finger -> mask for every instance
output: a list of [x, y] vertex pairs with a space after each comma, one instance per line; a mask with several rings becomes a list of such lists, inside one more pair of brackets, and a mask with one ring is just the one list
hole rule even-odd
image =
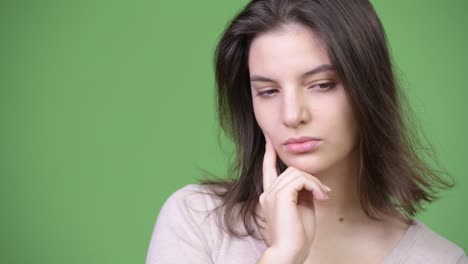
[[266, 191], [275, 181], [278, 176], [277, 174], [276, 167], [276, 152], [273, 145], [272, 144], [268, 137], [265, 134], [265, 141], [266, 141], [264, 158], [263, 163], [262, 169], [263, 179], [263, 190]]
[[326, 192], [328, 192], [332, 191], [332, 189], [326, 185], [321, 182], [320, 183], [321, 185]]
[[321, 189], [326, 193], [331, 191], [331, 188], [330, 188], [324, 184], [316, 177], [308, 173], [304, 172], [302, 172], [303, 174], [304, 175], [309, 178], [316, 182], [316, 183], [320, 185]]
[[291, 180], [291, 176], [290, 175], [296, 172], [297, 174], [297, 169], [293, 168], [295, 167], [290, 166], [282, 173], [278, 176], [277, 177], [274, 182], [270, 185], [269, 190], [272, 191], [276, 191], [274, 190], [279, 189], [278, 187], [279, 185], [283, 186], [283, 183]]
[[298, 201], [298, 194], [301, 190], [305, 189], [313, 193], [313, 197], [317, 200], [324, 201], [328, 199], [328, 197], [318, 184], [312, 180], [306, 177], [296, 177], [293, 181], [278, 190], [277, 194], [280, 199], [286, 201], [294, 201], [296, 204]]
[[276, 177], [276, 178], [272, 184], [267, 188], [269, 189], [264, 190], [263, 194], [264, 196], [268, 196], [270, 193], [274, 193], [278, 189], [277, 185], [285, 180], [284, 179], [284, 178], [288, 178], [288, 175], [294, 172], [294, 168], [292, 167], [288, 167], [283, 173]]
[[278, 178], [273, 184], [270, 188], [272, 191], [280, 189], [294, 181], [297, 177], [304, 177], [312, 181], [317, 184], [320, 188], [321, 192], [325, 193], [329, 192], [325, 187], [325, 185], [320, 182], [320, 180], [313, 176], [305, 172], [300, 170], [293, 167], [288, 167]]
[[[313, 193], [313, 195], [316, 200], [325, 201], [329, 199], [328, 195], [326, 193], [322, 188], [321, 185], [306, 177], [302, 177], [304, 178], [299, 178], [299, 180], [295, 181], [290, 184], [294, 187], [294, 190], [298, 192], [302, 190], [303, 189], [305, 189]], [[300, 179], [304, 180], [301, 181]]]

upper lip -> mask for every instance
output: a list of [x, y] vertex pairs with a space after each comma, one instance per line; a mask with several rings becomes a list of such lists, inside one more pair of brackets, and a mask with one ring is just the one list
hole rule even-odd
[[297, 143], [301, 143], [313, 140], [320, 140], [319, 138], [303, 136], [304, 137], [294, 138], [289, 138], [286, 142], [282, 143], [285, 144]]

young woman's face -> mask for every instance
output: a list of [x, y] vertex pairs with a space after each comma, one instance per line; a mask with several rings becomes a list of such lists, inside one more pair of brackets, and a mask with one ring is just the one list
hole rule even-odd
[[[250, 48], [248, 61], [251, 89], [255, 116], [259, 126], [272, 142], [281, 160], [288, 166], [292, 166], [312, 174], [318, 173], [339, 164], [349, 157], [356, 146], [357, 132], [356, 123], [346, 93], [334, 71], [328, 68], [331, 64], [325, 46], [313, 31], [301, 25], [293, 24], [287, 26], [287, 30], [268, 32], [257, 36], [253, 41]], [[292, 151], [283, 143], [291, 138], [298, 138], [303, 136], [321, 138], [316, 148], [309, 150]], [[305, 74], [315, 69], [320, 69], [314, 73]]]

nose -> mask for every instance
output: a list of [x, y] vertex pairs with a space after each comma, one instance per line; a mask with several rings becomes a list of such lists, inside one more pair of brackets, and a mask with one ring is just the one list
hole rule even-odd
[[310, 114], [307, 108], [307, 103], [303, 95], [296, 91], [291, 91], [285, 95], [283, 99], [282, 110], [283, 120], [283, 124], [288, 127], [294, 128], [298, 126], [302, 123], [309, 122]]

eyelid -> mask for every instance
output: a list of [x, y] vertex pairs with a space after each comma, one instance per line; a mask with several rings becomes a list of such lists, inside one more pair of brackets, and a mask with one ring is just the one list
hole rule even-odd
[[256, 93], [256, 95], [262, 97], [271, 97], [269, 96], [273, 95], [268, 93], [274, 92], [276, 93], [278, 89], [276, 88], [266, 88], [266, 89], [259, 91], [261, 90], [257, 90]]
[[[256, 95], [262, 97], [270, 97], [278, 91], [278, 88], [272, 87], [266, 87], [262, 88], [256, 89]], [[325, 81], [321, 81], [307, 85], [308, 88], [313, 87], [318, 85], [322, 85], [326, 84], [328, 85], [327, 88], [319, 89], [320, 90], [326, 91], [334, 89], [338, 84], [336, 81], [331, 80], [327, 80]]]
[[333, 89], [337, 84], [337, 82], [332, 80], [328, 80], [326, 81], [318, 82], [310, 84], [309, 87], [312, 87], [318, 85], [328, 84], [329, 86], [329, 88], [323, 90]]
[[312, 85], [321, 83], [336, 82], [332, 79], [320, 79], [318, 80], [314, 80], [306, 83], [308, 83], [308, 85]]

